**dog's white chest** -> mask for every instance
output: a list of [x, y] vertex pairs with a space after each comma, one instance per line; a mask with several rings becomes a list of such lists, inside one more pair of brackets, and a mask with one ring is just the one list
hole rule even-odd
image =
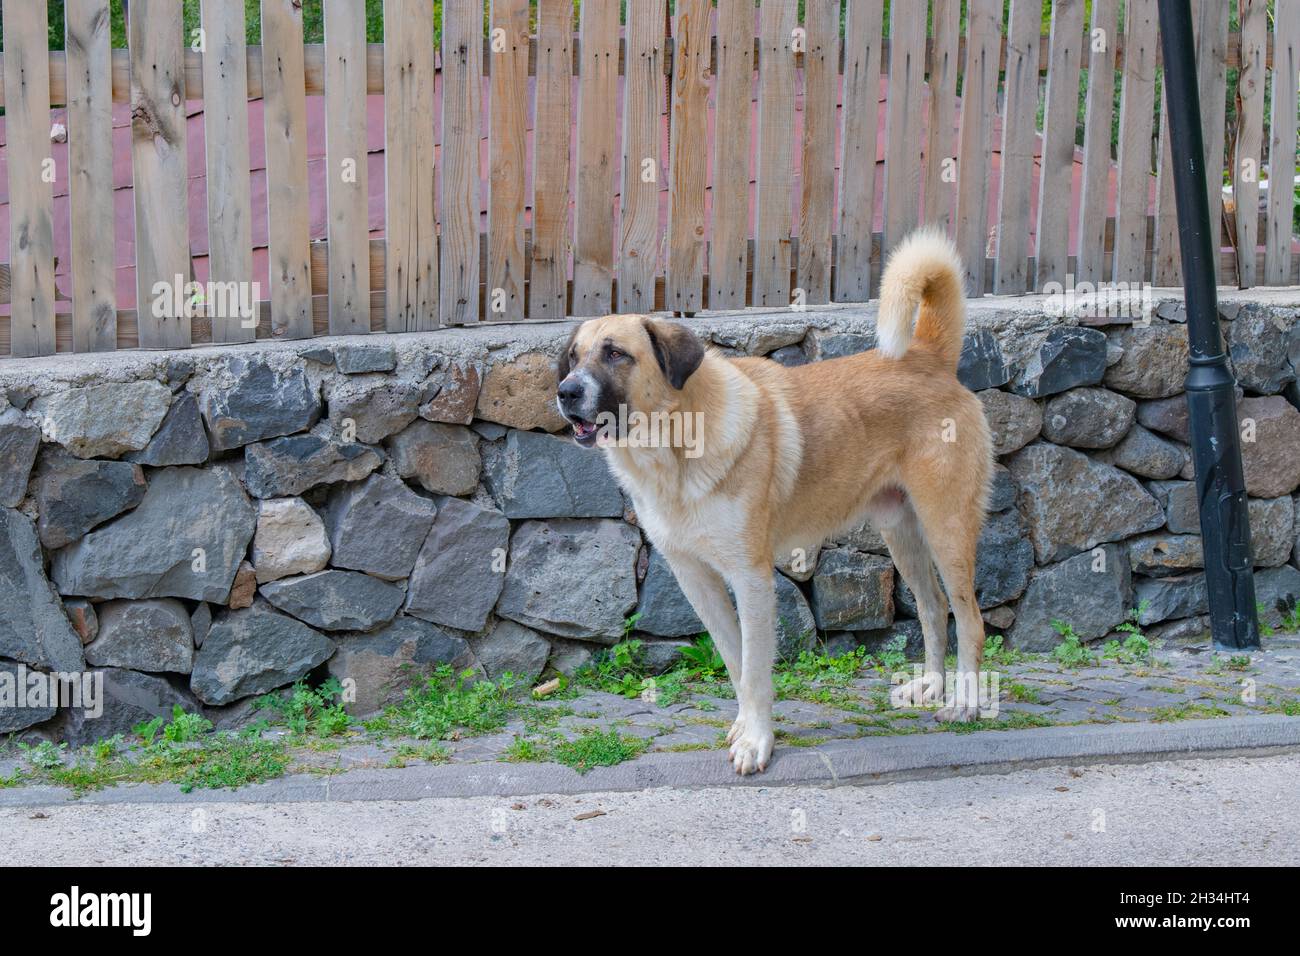
[[744, 509], [736, 502], [721, 496], [694, 503], [657, 500], [633, 493], [638, 522], [657, 549], [664, 552], [685, 554], [722, 570], [734, 567], [743, 559], [738, 539], [744, 532]]

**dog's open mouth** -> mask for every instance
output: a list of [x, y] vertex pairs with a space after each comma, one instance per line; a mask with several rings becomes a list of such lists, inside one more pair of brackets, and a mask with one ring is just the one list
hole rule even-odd
[[571, 422], [575, 441], [580, 445], [591, 448], [596, 442], [599, 427], [594, 423], [580, 419], [572, 419]]

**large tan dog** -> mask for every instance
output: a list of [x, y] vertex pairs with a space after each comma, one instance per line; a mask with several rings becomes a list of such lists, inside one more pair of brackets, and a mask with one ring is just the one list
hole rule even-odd
[[965, 317], [960, 261], [951, 243], [938, 232], [913, 233], [893, 254], [882, 278], [877, 350], [789, 369], [763, 358], [728, 359], [705, 350], [692, 332], [679, 324], [624, 314], [589, 320], [577, 328], [559, 362], [557, 402], [580, 446], [603, 448], [611, 470], [633, 499], [638, 521], [669, 565], [724, 659], [740, 708], [727, 739], [735, 770], [743, 775], [765, 768], [771, 756], [775, 620], [774, 563], [869, 520], [878, 528], [917, 603], [925, 644], [924, 676], [896, 690], [893, 698], [917, 706], [943, 700], [948, 606], [934, 571], [935, 564], [955, 612], [959, 648], [957, 677], [938, 719], [972, 720], [979, 710], [976, 683], [985, 638], [973, 582], [977, 545], [985, 510], [992, 449], [982, 405], [955, 377]]

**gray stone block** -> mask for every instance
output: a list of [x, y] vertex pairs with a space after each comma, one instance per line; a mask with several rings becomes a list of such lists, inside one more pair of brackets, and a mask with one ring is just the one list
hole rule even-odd
[[1019, 451], [1006, 463], [1020, 489], [1019, 506], [1025, 517], [1039, 563], [1052, 562], [1089, 549], [1103, 542], [1118, 541], [1162, 525], [1165, 519], [1158, 502], [1132, 476], [1071, 449], [1038, 442]]
[[499, 615], [543, 632], [611, 644], [622, 638], [625, 619], [637, 603], [635, 565], [641, 541], [636, 529], [619, 520], [557, 520], [524, 522], [514, 533], [506, 578], [497, 609]]
[[202, 469], [183, 467], [153, 471], [144, 499], [134, 510], [55, 553], [50, 573], [62, 594], [98, 598], [179, 597], [224, 604], [255, 529], [256, 513], [233, 474], [227, 468]]
[[623, 497], [601, 454], [580, 447], [567, 438], [512, 429], [501, 443], [483, 446], [484, 483], [502, 511], [510, 518], [620, 517], [624, 509]]
[[393, 620], [406, 597], [400, 588], [365, 574], [331, 569], [299, 577], [281, 579], [261, 586], [260, 593], [270, 604], [315, 628], [326, 631], [366, 631]]
[[435, 623], [468, 631], [478, 631], [483, 627], [502, 590], [505, 578], [505, 558], [509, 544], [510, 528], [508, 520], [499, 512], [454, 498], [441, 498], [438, 503], [438, 513], [417, 557], [408, 586], [406, 601], [407, 613]]
[[415, 493], [398, 480], [384, 475], [373, 474], [360, 483], [334, 488], [329, 497], [324, 518], [332, 549], [332, 563], [336, 567], [366, 572], [387, 580], [398, 580], [409, 576], [418, 553], [433, 523], [437, 510], [434, 502]]
[[216, 621], [195, 657], [190, 689], [206, 704], [223, 705], [248, 696], [265, 693], [293, 682], [324, 662], [334, 653], [335, 643], [303, 623], [272, 609], [266, 602], [259, 601], [249, 608], [226, 613]]
[[57, 446], [50, 446], [41, 454], [34, 484], [34, 495], [38, 511], [37, 528], [43, 547], [54, 550], [78, 540], [93, 528], [135, 507], [143, 500], [147, 488], [143, 469], [138, 465], [126, 462], [78, 459]]
[[194, 653], [193, 633], [189, 611], [180, 601], [173, 599], [153, 599], [137, 601], [116, 600], [103, 603], [98, 610], [100, 626], [97, 639], [85, 648], [86, 663], [96, 667], [116, 667], [137, 671], [188, 674], [192, 669]]
[[312, 385], [301, 366], [274, 367], [263, 357], [235, 355], [229, 359], [223, 374], [214, 377], [201, 397], [200, 407], [209, 431], [211, 450], [221, 452], [262, 440], [291, 434], [311, 428], [321, 416], [321, 404], [317, 387]]
[[1060, 621], [1070, 625], [1083, 641], [1104, 637], [1124, 621], [1131, 607], [1130, 570], [1123, 551], [1116, 545], [1105, 545], [1098, 554], [1085, 553], [1039, 569], [1032, 577], [1027, 590], [1017, 606], [1015, 621], [1006, 636], [1010, 645], [1025, 651], [1047, 652], [1060, 643], [1061, 637], [1052, 626], [1052, 621]]
[[67, 389], [37, 398], [30, 408], [40, 421], [45, 440], [63, 445], [73, 455], [83, 458], [117, 458], [125, 453], [145, 448], [160, 425], [172, 401], [171, 390], [155, 380], [112, 383]]

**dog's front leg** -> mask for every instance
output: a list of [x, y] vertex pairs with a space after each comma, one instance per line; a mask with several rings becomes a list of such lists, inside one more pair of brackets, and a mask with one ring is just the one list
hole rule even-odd
[[741, 680], [742, 642], [737, 614], [723, 578], [715, 569], [696, 557], [663, 551], [683, 593], [704, 625], [723, 661], [734, 688], [738, 690]]
[[766, 769], [774, 744], [772, 717], [774, 693], [772, 672], [775, 654], [775, 623], [776, 607], [773, 572], [770, 566], [763, 570], [749, 570], [732, 578], [732, 586], [736, 597], [742, 635], [741, 680], [736, 688], [739, 706], [738, 717], [728, 737], [733, 765], [737, 773], [748, 774]]

